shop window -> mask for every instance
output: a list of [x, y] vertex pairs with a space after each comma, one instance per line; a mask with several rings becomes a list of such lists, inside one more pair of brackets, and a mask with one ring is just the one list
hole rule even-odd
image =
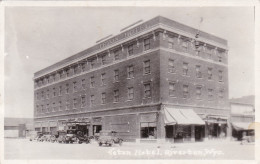
[[171, 97], [175, 97], [176, 95], [176, 83], [174, 82], [169, 82], [169, 96]]
[[132, 44], [128, 46], [128, 55], [131, 56], [133, 55], [133, 44]]
[[101, 96], [101, 103], [104, 104], [106, 103], [106, 93], [102, 93]]
[[183, 63], [183, 75], [186, 76], [188, 75], [188, 63], [184, 62]]
[[156, 126], [156, 122], [141, 122], [140, 127], [141, 125], [141, 138], [156, 139], [157, 137]]
[[119, 81], [119, 70], [114, 70], [114, 81], [117, 82]]
[[101, 85], [105, 85], [106, 83], [106, 74], [104, 73], [102, 74], [101, 75]]
[[145, 51], [151, 49], [150, 45], [151, 43], [150, 44], [151, 39], [149, 38], [145, 39], [144, 40], [144, 49]]
[[119, 60], [120, 51], [119, 50], [115, 50], [114, 53], [114, 58], [115, 62], [117, 60]]
[[144, 68], [143, 71], [144, 69], [144, 74], [150, 74], [151, 72], [150, 68], [151, 70], [150, 65], [150, 60], [146, 60], [148, 61], [144, 61], [143, 66], [144, 64]]
[[86, 97], [85, 96], [81, 96], [81, 107], [85, 107], [86, 105]]
[[196, 65], [196, 77], [198, 78], [202, 78], [201, 67], [200, 65]]
[[119, 90], [114, 90], [114, 102], [119, 102]]
[[173, 59], [169, 59], [168, 62], [168, 72], [171, 73], [175, 73], [174, 59], [173, 61]]
[[134, 69], [133, 65], [131, 65], [127, 67], [127, 78], [133, 78], [134, 76]]
[[196, 86], [196, 97], [197, 99], [201, 99], [202, 91], [202, 86]]
[[96, 96], [92, 95], [90, 97], [90, 105], [93, 106], [95, 101], [95, 97]]
[[144, 98], [150, 98], [151, 96], [151, 83], [150, 82], [148, 83], [144, 83]]
[[69, 92], [69, 84], [66, 84], [66, 94], [70, 93]]
[[133, 100], [134, 98], [134, 91], [133, 87], [129, 87], [131, 88], [128, 88], [128, 100]]
[[208, 80], [211, 80], [212, 78], [212, 68], [208, 68]]
[[188, 98], [189, 92], [188, 87], [190, 86], [186, 85], [183, 85], [183, 98]]
[[223, 82], [223, 71], [219, 70], [218, 72], [219, 82]]
[[92, 87], [93, 88], [95, 84], [94, 77], [95, 76], [91, 76], [90, 81], [90, 87]]

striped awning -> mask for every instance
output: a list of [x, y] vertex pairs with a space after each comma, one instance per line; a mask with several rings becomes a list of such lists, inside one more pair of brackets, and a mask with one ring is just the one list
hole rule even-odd
[[185, 125], [205, 125], [205, 122], [195, 113], [193, 109], [187, 109], [169, 108], [164, 108], [164, 121], [166, 125], [172, 125], [176, 124]]

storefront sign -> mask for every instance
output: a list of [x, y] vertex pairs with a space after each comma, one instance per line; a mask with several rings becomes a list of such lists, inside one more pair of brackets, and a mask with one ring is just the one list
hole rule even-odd
[[157, 113], [150, 113], [146, 114], [141, 114], [140, 122], [156, 122], [157, 118]]

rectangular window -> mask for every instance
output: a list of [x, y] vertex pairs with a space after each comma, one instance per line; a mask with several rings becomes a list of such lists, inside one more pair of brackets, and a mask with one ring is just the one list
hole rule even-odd
[[114, 53], [114, 60], [119, 60], [119, 56], [120, 52], [119, 50], [115, 50]]
[[86, 80], [84, 79], [82, 79], [81, 84], [82, 88], [85, 89], [86, 87]]
[[54, 102], [52, 107], [52, 111], [55, 112], [55, 108], [56, 108], [55, 102]]
[[224, 89], [219, 89], [219, 98], [222, 99], [223, 99], [224, 95]]
[[81, 107], [85, 107], [86, 105], [86, 97], [85, 96], [81, 96]]
[[213, 89], [208, 89], [208, 99], [211, 100], [213, 99]]
[[150, 40], [152, 39], [148, 38], [146, 39], [144, 39], [144, 49], [145, 51], [150, 49], [151, 48], [150, 45]]
[[117, 82], [119, 81], [119, 70], [114, 70], [114, 81]]
[[150, 67], [150, 60], [146, 60], [148, 61], [144, 61], [144, 67], [143, 71], [144, 69], [144, 74], [150, 74], [150, 70], [151, 72]]
[[169, 96], [171, 97], [175, 97], [176, 95], [176, 83], [174, 82], [169, 82]]
[[174, 59], [173, 61], [173, 59], [169, 59], [168, 62], [168, 72], [171, 73], [175, 73]]
[[86, 67], [85, 64], [86, 64], [83, 60], [83, 63], [81, 63], [81, 70], [82, 72], [86, 71]]
[[54, 86], [53, 91], [53, 97], [56, 97], [56, 90]]
[[182, 42], [182, 46], [183, 50], [187, 51], [188, 49], [188, 43], [189, 42], [186, 41]]
[[90, 105], [93, 106], [95, 102], [95, 98], [94, 95], [91, 95], [90, 98]]
[[174, 47], [174, 39], [171, 37], [169, 37], [168, 42], [168, 48], [173, 49]]
[[61, 111], [62, 109], [62, 103], [63, 102], [59, 101], [59, 109], [57, 110]]
[[69, 77], [69, 69], [66, 69], [66, 77]]
[[102, 93], [101, 96], [101, 103], [104, 104], [106, 103], [106, 93]]
[[106, 64], [106, 55], [102, 55], [101, 58], [101, 64], [104, 65]]
[[102, 74], [101, 75], [101, 85], [105, 85], [106, 83], [106, 76], [105, 78], [106, 74], [104, 73]]
[[41, 93], [42, 101], [44, 98], [44, 91], [42, 91]]
[[46, 107], [46, 113], [47, 113], [51, 112], [49, 111], [50, 109], [49, 108], [49, 104], [47, 104]]
[[144, 83], [144, 97], [146, 98], [150, 98], [151, 96], [151, 83]]
[[114, 90], [114, 102], [119, 102], [119, 90]]
[[93, 88], [95, 84], [94, 77], [93, 75], [90, 79], [90, 87], [92, 87]]
[[196, 86], [196, 97], [197, 99], [201, 99], [202, 91], [202, 86]]
[[128, 46], [128, 55], [131, 56], [133, 55], [133, 44], [132, 44]]
[[208, 80], [211, 80], [212, 78], [212, 68], [208, 68]]
[[73, 82], [73, 92], [77, 92], [77, 82]]
[[129, 78], [133, 78], [134, 76], [134, 69], [133, 65], [131, 65], [127, 67], [127, 77]]
[[141, 122], [140, 125], [140, 130], [141, 138], [143, 138], [156, 139], [157, 137], [156, 126], [156, 122]]
[[184, 62], [183, 63], [183, 75], [186, 76], [188, 75], [188, 63]]
[[134, 98], [134, 91], [133, 87], [129, 87], [131, 88], [128, 88], [128, 100], [133, 100]]
[[76, 109], [77, 101], [74, 97], [73, 102], [73, 109]]
[[75, 65], [73, 69], [73, 74], [77, 74], [78, 72], [78, 65]]
[[95, 59], [93, 59], [90, 61], [90, 65], [91, 69], [93, 69], [95, 65]]
[[44, 105], [41, 105], [41, 112], [44, 113]]
[[219, 70], [218, 73], [219, 78], [219, 82], [223, 82], [223, 71]]
[[200, 68], [201, 70], [201, 66], [200, 65], [196, 65], [196, 77], [198, 78], [202, 78], [202, 74]]
[[70, 93], [69, 92], [69, 84], [66, 84], [66, 94]]
[[66, 110], [69, 110], [69, 104], [70, 106], [68, 99], [66, 102]]
[[62, 94], [62, 86], [59, 86], [59, 96], [63, 95]]
[[188, 85], [183, 85], [183, 98], [188, 98], [189, 92]]

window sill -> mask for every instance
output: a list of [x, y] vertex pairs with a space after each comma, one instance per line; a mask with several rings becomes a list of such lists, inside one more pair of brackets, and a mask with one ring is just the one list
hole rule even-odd
[[114, 104], [118, 104], [120, 102], [118, 101], [114, 102], [112, 103]]
[[190, 77], [190, 75], [183, 75], [182, 73], [182, 76], [186, 77]]
[[135, 78], [133, 77], [131, 78], [127, 78], [127, 80], [130, 80]]
[[153, 97], [145, 97], [142, 99], [151, 99]]
[[168, 97], [173, 98], [177, 98], [177, 96], [171, 96], [171, 95]]
[[170, 72], [168, 71], [169, 74], [178, 74], [175, 72]]
[[113, 81], [113, 83], [119, 83], [119, 81]]
[[134, 99], [130, 99], [126, 100], [126, 102], [134, 101], [132, 100]]
[[147, 75], [151, 75], [151, 71], [150, 73], [144, 73], [143, 76]]

